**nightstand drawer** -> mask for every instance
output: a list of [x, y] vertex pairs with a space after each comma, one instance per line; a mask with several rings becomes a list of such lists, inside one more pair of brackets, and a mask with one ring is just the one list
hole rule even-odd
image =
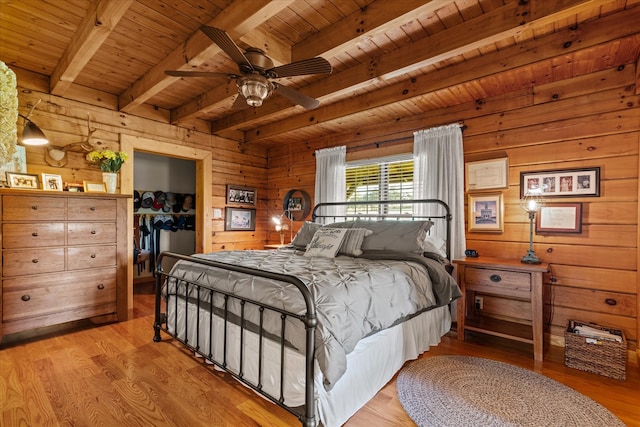
[[493, 269], [475, 268], [469, 267], [465, 269], [465, 283], [468, 289], [483, 293], [519, 297], [529, 299], [531, 290], [531, 278], [529, 273]]

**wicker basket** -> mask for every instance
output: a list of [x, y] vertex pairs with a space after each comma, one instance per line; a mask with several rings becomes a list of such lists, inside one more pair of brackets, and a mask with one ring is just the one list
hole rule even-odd
[[[565, 335], [565, 365], [569, 367], [605, 376], [625, 381], [626, 377], [626, 351], [627, 345], [624, 333], [623, 331], [594, 324], [570, 320]], [[575, 326], [587, 326], [604, 331], [608, 331], [614, 334], [622, 337], [622, 342], [592, 338], [572, 332]]]

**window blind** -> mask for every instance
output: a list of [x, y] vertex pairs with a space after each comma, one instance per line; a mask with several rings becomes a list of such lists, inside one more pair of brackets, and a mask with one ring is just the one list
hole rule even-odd
[[[413, 158], [411, 154], [389, 157], [348, 163], [346, 169], [346, 201], [409, 200], [413, 198]], [[398, 214], [411, 214], [411, 208], [398, 203], [386, 206], [384, 212], [380, 212], [380, 207], [374, 205], [354, 207], [347, 213], [368, 214], [385, 214], [389, 213]]]

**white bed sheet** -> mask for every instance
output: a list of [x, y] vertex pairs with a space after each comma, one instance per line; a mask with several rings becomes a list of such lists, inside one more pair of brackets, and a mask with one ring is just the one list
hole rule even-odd
[[[407, 321], [363, 339], [347, 357], [347, 371], [329, 392], [323, 387], [322, 374], [316, 363], [315, 372], [315, 388], [318, 417], [324, 427], [337, 427], [343, 424], [372, 398], [390, 380], [406, 361], [414, 359], [429, 348], [438, 344], [451, 327], [451, 318], [448, 306], [444, 306], [423, 313]], [[304, 356], [292, 349], [286, 347], [285, 356], [284, 398], [286, 404], [292, 407], [303, 405], [305, 396], [304, 377], [305, 370]], [[262, 341], [264, 355], [262, 388], [277, 398], [280, 394], [280, 345], [266, 339]], [[258, 376], [258, 334], [244, 330], [244, 378], [256, 385]], [[237, 373], [240, 347], [240, 327], [229, 323], [227, 334], [227, 368]], [[189, 327], [188, 342], [195, 347], [197, 340], [196, 315], [197, 309], [195, 305], [189, 305], [189, 316], [185, 317], [184, 310], [178, 309], [178, 338], [184, 339], [184, 325], [186, 320]], [[208, 331], [210, 319], [207, 311], [200, 308], [200, 349], [206, 355], [209, 350], [210, 335]], [[222, 361], [223, 320], [214, 316], [213, 325], [214, 335], [213, 358]], [[172, 296], [167, 305], [168, 330], [174, 332], [175, 306]]]

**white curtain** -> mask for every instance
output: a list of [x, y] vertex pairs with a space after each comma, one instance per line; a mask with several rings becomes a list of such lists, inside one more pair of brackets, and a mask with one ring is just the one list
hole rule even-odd
[[[334, 147], [315, 151], [316, 163], [315, 198], [315, 204], [327, 202], [344, 202], [346, 194], [346, 146]], [[344, 213], [344, 207], [338, 208], [326, 208], [320, 213], [324, 215], [329, 215], [338, 216]]]
[[[466, 247], [464, 217], [464, 165], [462, 131], [458, 123], [445, 126], [414, 132], [414, 199], [440, 199], [449, 205], [452, 216], [451, 249], [451, 259], [462, 258]], [[447, 232], [442, 228], [433, 227], [435, 236], [445, 238]]]

